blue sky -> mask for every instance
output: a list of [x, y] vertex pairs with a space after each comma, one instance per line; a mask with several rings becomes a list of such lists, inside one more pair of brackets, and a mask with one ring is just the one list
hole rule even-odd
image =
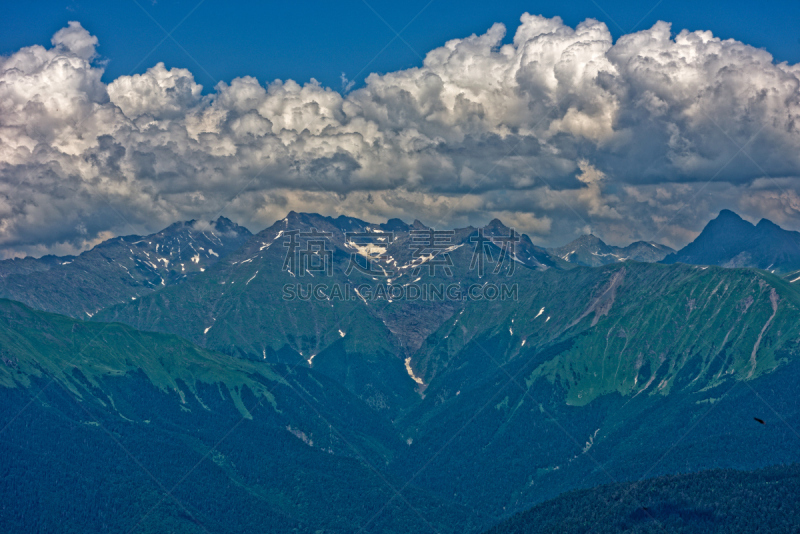
[[[419, 65], [426, 52], [448, 40], [484, 32], [494, 22], [503, 22], [509, 30], [505, 40], [510, 40], [523, 12], [562, 17], [570, 27], [591, 16], [606, 23], [614, 36], [651, 27], [658, 19], [672, 22], [674, 32], [684, 28], [710, 30], [718, 37], [735, 39], [768, 50], [779, 61], [800, 62], [800, 2], [709, 1], [665, 0], [658, 2], [614, 2], [607, 0], [566, 2], [443, 0], [304, 2], [235, 2], [184, 0], [136, 0], [108, 1], [83, 0], [75, 2], [51, 1], [5, 3], [0, 24], [0, 53], [6, 55], [31, 44], [49, 44], [50, 37], [70, 20], [77, 20], [100, 41], [99, 54], [108, 61], [103, 79], [107, 83], [121, 75], [143, 72], [161, 60], [169, 67], [189, 68], [207, 93], [216, 82], [250, 74], [263, 82], [279, 78], [304, 82], [314, 77], [324, 85], [339, 89], [342, 71], [360, 86], [369, 72], [387, 72]], [[162, 27], [169, 31], [179, 24], [171, 39], [166, 39]], [[402, 30], [401, 40], [394, 35]]]

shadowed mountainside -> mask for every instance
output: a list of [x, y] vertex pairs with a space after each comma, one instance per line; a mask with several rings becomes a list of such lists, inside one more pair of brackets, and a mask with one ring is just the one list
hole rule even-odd
[[567, 534], [580, 533], [610, 534], [624, 532], [648, 533], [665, 532], [685, 534], [704, 534], [738, 532], [782, 533], [795, 531], [800, 519], [800, 501], [790, 497], [800, 493], [800, 466], [794, 464], [789, 466], [777, 466], [754, 471], [714, 470], [691, 474], [665, 476], [640, 482], [605, 485], [589, 490], [572, 491], [515, 516], [489, 530], [485, 534], [532, 534], [556, 532]]
[[682, 249], [665, 257], [662, 262], [667, 264], [680, 263], [703, 265], [717, 265], [725, 267], [752, 267], [766, 270], [779, 274], [786, 274], [800, 270], [800, 232], [788, 231], [764, 218], [756, 225], [749, 223], [730, 210], [722, 210], [717, 218], [709, 222], [697, 238], [691, 243]]
[[183, 281], [189, 276], [201, 272], [241, 246], [251, 235], [249, 230], [221, 217], [207, 224], [194, 221], [176, 223], [161, 231], [147, 236], [126, 236], [110, 239], [77, 256], [15, 259], [0, 261], [0, 297], [19, 301], [38, 309], [80, 318], [88, 318], [107, 306], [131, 300], [166, 286]]

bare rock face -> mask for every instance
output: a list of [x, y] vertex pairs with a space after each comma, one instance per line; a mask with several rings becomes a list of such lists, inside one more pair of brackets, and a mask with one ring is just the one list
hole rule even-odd
[[594, 267], [628, 260], [649, 263], [660, 261], [674, 250], [667, 246], [662, 244], [643, 241], [637, 241], [625, 247], [610, 246], [597, 237], [591, 234], [582, 236], [570, 243], [561, 247], [548, 250], [552, 255], [570, 263]]
[[166, 286], [181, 282], [194, 275], [203, 271], [240, 247], [252, 235], [248, 230], [223, 217], [207, 223], [193, 221], [175, 223], [157, 233], [145, 236], [132, 235], [110, 239], [77, 256], [32, 258], [5, 260], [0, 262], [0, 297], [12, 299], [42, 310], [84, 319], [91, 317], [103, 308], [135, 299]]

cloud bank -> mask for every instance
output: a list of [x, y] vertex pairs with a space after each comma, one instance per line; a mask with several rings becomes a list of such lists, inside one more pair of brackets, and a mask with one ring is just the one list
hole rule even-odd
[[800, 224], [800, 65], [776, 64], [769, 52], [704, 32], [682, 31], [673, 37], [668, 22], [614, 41], [604, 23], [589, 19], [572, 29], [559, 19], [524, 14], [511, 44], [503, 44], [506, 28], [496, 23], [484, 34], [450, 41], [427, 54], [422, 67], [369, 76], [362, 88], [343, 94], [312, 81], [304, 85], [278, 80], [265, 84], [249, 76], [219, 83], [205, 96], [189, 70], [155, 65], [142, 74], [120, 77], [106, 85], [100, 80], [104, 70], [95, 50], [99, 41], [76, 21], [52, 36], [51, 47], [30, 46], [0, 59], [0, 247], [5, 255], [80, 250], [110, 235], [156, 230], [174, 221], [225, 214], [257, 231], [291, 210], [344, 213], [370, 220], [418, 218], [437, 227], [484, 223], [496, 215], [545, 244], [560, 244], [589, 230], [614, 243], [647, 237], [680, 246], [717, 210], [727, 206], [754, 218], [764, 216], [791, 228]]

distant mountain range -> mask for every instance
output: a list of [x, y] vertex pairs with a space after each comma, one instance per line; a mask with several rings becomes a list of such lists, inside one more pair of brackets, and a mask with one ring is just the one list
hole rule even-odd
[[35, 308], [80, 318], [90, 317], [105, 307], [138, 297], [158, 289], [184, 280], [191, 275], [201, 272], [240, 247], [252, 234], [246, 229], [223, 217], [209, 223], [194, 221], [176, 223], [157, 233], [145, 236], [124, 236], [110, 239], [77, 256], [12, 259], [0, 261], [0, 297], [20, 301]]
[[[293, 212], [255, 236], [223, 218], [208, 226], [184, 222], [147, 238], [118, 238], [72, 259], [15, 260], [1, 263], [4, 291], [11, 287], [32, 306], [0, 299], [0, 499], [22, 505], [0, 508], [0, 525], [11, 531], [103, 532], [141, 523], [143, 532], [248, 532], [268, 523], [274, 532], [481, 532], [503, 519], [572, 490], [656, 476], [721, 468], [747, 470], [799, 461], [794, 428], [800, 427], [800, 287], [778, 270], [632, 261], [621, 250], [655, 258], [666, 249], [650, 243], [615, 249], [590, 236], [578, 241], [573, 259], [617, 258], [604, 266], [578, 265], [545, 250], [497, 221], [438, 234], [418, 221], [377, 223]], [[580, 509], [608, 495], [606, 488], [593, 496], [557, 501], [537, 510]], [[654, 497], [653, 508], [667, 515], [673, 503]]]
[[765, 218], [754, 225], [730, 210], [722, 210], [716, 218], [710, 221], [695, 240], [677, 252], [664, 244], [644, 241], [637, 241], [625, 247], [610, 246], [594, 235], [585, 235], [562, 247], [546, 249], [551, 256], [573, 264], [593, 267], [626, 261], [633, 261], [650, 263], [657, 262], [668, 264], [681, 263], [697, 265], [714, 265], [729, 268], [758, 268], [782, 275], [794, 281], [800, 281], [800, 232], [785, 230]]
[[[21, 258], [0, 261], [0, 297], [20, 301], [35, 308], [80, 318], [88, 318], [109, 306], [129, 301], [182, 281], [209, 268], [220, 260], [243, 248], [249, 242], [262, 242], [274, 234], [278, 223], [254, 236], [245, 228], [223, 217], [209, 223], [190, 221], [176, 223], [157, 233], [145, 236], [124, 236], [108, 240], [77, 256]], [[585, 235], [562, 247], [546, 249], [535, 245], [528, 236], [521, 235], [515, 260], [523, 266], [542, 270], [552, 268], [563, 270], [575, 265], [594, 267], [627, 261], [675, 263], [761, 268], [800, 282], [800, 233], [785, 230], [765, 219], [754, 226], [729, 210], [723, 210], [718, 217], [710, 222], [696, 240], [677, 252], [663, 244], [641, 241], [622, 247], [608, 245], [595, 235]], [[335, 237], [343, 247], [344, 232], [363, 232], [367, 228], [397, 234], [393, 252], [409, 256], [409, 231], [426, 228], [419, 220], [410, 225], [396, 218], [382, 224], [373, 224], [344, 216], [334, 219], [311, 214], [290, 214], [285, 221], [294, 217], [309, 219], [303, 226], [309, 229], [316, 220], [336, 229]], [[454, 241], [473, 249], [475, 243], [467, 241], [476, 228], [470, 227], [454, 230]], [[488, 236], [511, 232], [500, 220], [493, 220], [482, 229]]]
[[562, 247], [547, 249], [550, 254], [571, 263], [592, 267], [630, 260], [650, 263], [659, 261], [675, 250], [665, 245], [643, 241], [637, 241], [625, 247], [610, 246], [592, 234], [582, 236], [574, 241]]
[[667, 264], [680, 263], [703, 265], [715, 265], [734, 268], [748, 267], [761, 269], [780, 274], [791, 274], [800, 271], [800, 232], [785, 230], [765, 218], [754, 225], [744, 220], [732, 211], [722, 210], [716, 219], [710, 221], [697, 238], [691, 243], [682, 249], [665, 257], [662, 262]]

